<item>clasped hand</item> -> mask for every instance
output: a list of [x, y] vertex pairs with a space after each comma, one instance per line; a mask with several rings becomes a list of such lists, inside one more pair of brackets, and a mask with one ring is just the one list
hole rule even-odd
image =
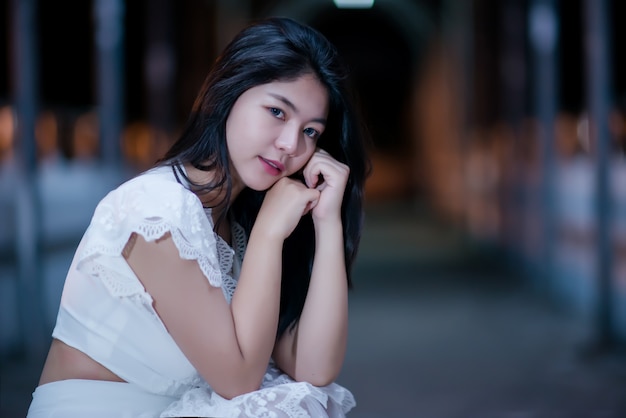
[[267, 192], [256, 222], [262, 222], [266, 231], [283, 239], [289, 236], [298, 223], [301, 217], [310, 211], [316, 225], [326, 222], [340, 221], [342, 201], [349, 174], [349, 167], [333, 158], [329, 153], [321, 149], [317, 149], [302, 171], [304, 183], [300, 180], [284, 177], [277, 181]]

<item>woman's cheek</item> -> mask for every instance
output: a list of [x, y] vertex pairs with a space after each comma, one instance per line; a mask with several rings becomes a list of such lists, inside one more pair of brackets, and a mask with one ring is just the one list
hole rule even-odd
[[298, 161], [297, 165], [294, 171], [294, 173], [300, 171], [305, 168], [305, 167], [310, 160], [311, 156], [307, 156]]

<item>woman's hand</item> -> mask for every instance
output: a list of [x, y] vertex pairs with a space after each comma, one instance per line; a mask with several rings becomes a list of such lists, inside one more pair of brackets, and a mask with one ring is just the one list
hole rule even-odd
[[279, 367], [286, 373], [298, 381], [306, 381], [315, 385], [324, 386], [335, 380], [341, 370], [347, 345], [348, 313], [347, 280], [341, 211], [343, 197], [349, 174], [349, 168], [336, 160], [324, 150], [318, 149], [304, 168], [303, 174], [307, 189], [320, 192], [318, 199], [312, 203], [311, 209], [315, 230], [315, 252], [310, 281], [303, 309], [295, 328], [284, 332], [274, 348], [273, 357]]
[[308, 187], [300, 181], [285, 177], [277, 181], [267, 192], [255, 223], [255, 228], [260, 227], [269, 235], [284, 240], [292, 233], [303, 215], [307, 213], [316, 206], [321, 194], [319, 190]]
[[333, 220], [340, 219], [343, 197], [349, 174], [349, 167], [333, 158], [329, 153], [319, 148], [313, 155], [305, 167], [303, 171], [304, 178], [307, 186], [320, 192], [319, 199], [311, 206], [313, 219], [316, 221]]
[[341, 207], [349, 173], [349, 167], [333, 158], [328, 152], [318, 148], [302, 171], [305, 184], [298, 180], [284, 177], [277, 181], [267, 192], [254, 227], [260, 226], [267, 234], [284, 240], [290, 235], [297, 225], [301, 217], [310, 211], [315, 222], [334, 221], [341, 220]]

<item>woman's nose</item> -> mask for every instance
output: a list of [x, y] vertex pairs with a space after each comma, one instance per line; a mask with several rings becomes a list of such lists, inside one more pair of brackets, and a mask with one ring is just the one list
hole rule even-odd
[[295, 155], [298, 146], [299, 138], [299, 131], [296, 129], [285, 127], [279, 136], [276, 141], [276, 146], [281, 150], [289, 155]]

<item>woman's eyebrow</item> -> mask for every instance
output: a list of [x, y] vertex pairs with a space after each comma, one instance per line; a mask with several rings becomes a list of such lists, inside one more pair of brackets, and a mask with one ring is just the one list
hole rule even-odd
[[[298, 108], [291, 101], [285, 97], [281, 95], [274, 93], [267, 93], [271, 96], [282, 102], [294, 111], [294, 113], [298, 114], [299, 112]], [[313, 122], [317, 122], [324, 125], [326, 124], [326, 119], [324, 118], [316, 118], [312, 119]]]

